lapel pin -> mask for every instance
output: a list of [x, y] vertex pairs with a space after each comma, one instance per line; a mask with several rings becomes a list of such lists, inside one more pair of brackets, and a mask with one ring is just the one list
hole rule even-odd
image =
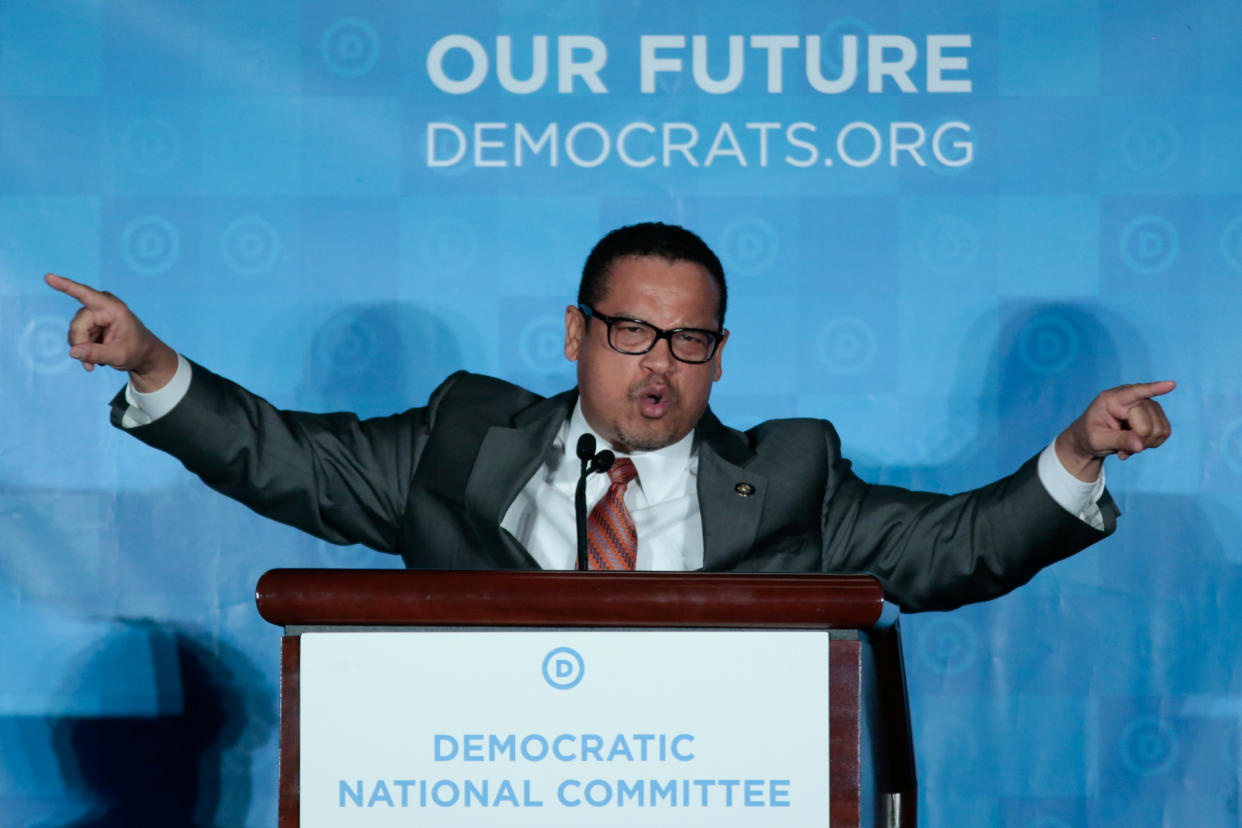
[[756, 491], [755, 486], [749, 483], [742, 482], [735, 485], [734, 490], [737, 494], [743, 497], [751, 497]]

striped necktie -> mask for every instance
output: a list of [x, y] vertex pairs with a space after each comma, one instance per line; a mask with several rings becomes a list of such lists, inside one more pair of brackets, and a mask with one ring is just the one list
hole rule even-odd
[[587, 528], [588, 538], [588, 566], [594, 570], [633, 570], [636, 564], [637, 544], [637, 534], [632, 518], [623, 501], [626, 485], [638, 475], [633, 463], [629, 458], [617, 458], [608, 473], [611, 482], [611, 486], [589, 515]]

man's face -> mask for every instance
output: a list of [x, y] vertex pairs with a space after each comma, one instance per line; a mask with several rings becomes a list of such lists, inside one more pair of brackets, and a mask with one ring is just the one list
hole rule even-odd
[[[587, 320], [575, 305], [567, 307], [565, 356], [576, 363], [582, 411], [590, 426], [619, 451], [654, 450], [677, 442], [696, 426], [707, 406], [712, 384], [721, 377], [721, 353], [727, 339], [727, 331], [711, 361], [700, 364], [683, 363], [672, 356], [667, 339], [660, 339], [646, 355], [625, 355], [610, 348], [606, 323], [597, 319]], [[697, 263], [644, 256], [627, 256], [616, 259], [609, 266], [605, 292], [595, 309], [604, 315], [634, 318], [666, 330], [684, 327], [717, 330], [718, 288], [708, 271]]]

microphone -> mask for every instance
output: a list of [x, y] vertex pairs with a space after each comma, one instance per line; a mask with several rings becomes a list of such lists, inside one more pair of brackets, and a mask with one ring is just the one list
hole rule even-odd
[[581, 470], [575, 492], [575, 511], [577, 531], [577, 570], [582, 571], [588, 570], [587, 541], [587, 519], [585, 495], [586, 480], [590, 474], [604, 472], [611, 468], [615, 461], [615, 453], [606, 449], [596, 453], [596, 439], [591, 433], [585, 433], [579, 437], [575, 451], [581, 463]]
[[589, 473], [601, 473], [609, 471], [615, 462], [615, 454], [609, 450], [603, 450], [594, 456], [591, 461]]
[[596, 440], [593, 434], [589, 433], [584, 433], [579, 437], [576, 448], [576, 452], [577, 456], [581, 462], [581, 474], [587, 474], [587, 465], [593, 458], [595, 454]]

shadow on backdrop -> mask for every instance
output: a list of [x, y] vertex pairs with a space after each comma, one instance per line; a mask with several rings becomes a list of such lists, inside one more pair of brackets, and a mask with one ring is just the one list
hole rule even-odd
[[[1236, 642], [1242, 639], [1242, 565], [1221, 539], [1242, 533], [1237, 513], [1210, 495], [1164, 494], [1157, 476], [1134, 484], [1145, 462], [1176, 465], [1170, 454], [1194, 465], [1199, 447], [1192, 427], [1180, 432], [1175, 421], [1173, 437], [1156, 455], [1107, 463], [1111, 490], [1123, 514], [1115, 536], [1055, 566], [1012, 595], [955, 611], [909, 617], [903, 622], [922, 765], [922, 800], [953, 809], [962, 790], [992, 789], [1002, 824], [1031, 824], [1056, 818], [1067, 825], [1124, 824], [1237, 824], [1240, 777], [1238, 699], [1242, 692], [1242, 670], [1237, 666]], [[999, 325], [990, 317], [979, 319], [965, 340], [973, 347], [994, 347], [981, 378], [973, 372], [984, 360], [964, 353], [949, 403], [951, 424], [926, 454], [924, 465], [884, 466], [864, 460], [858, 469], [865, 480], [937, 491], [957, 491], [977, 486], [1015, 470], [1079, 415], [1098, 391], [1126, 382], [1156, 380], [1146, 335], [1107, 309], [1080, 304], [1015, 302], [1000, 306]], [[1019, 761], [1001, 761], [1017, 744], [1030, 746]], [[929, 807], [929, 824], [943, 824]], [[1188, 384], [1173, 393], [1195, 393]]]
[[[1013, 472], [1077, 417], [1098, 392], [1150, 371], [1150, 362], [1142, 337], [1126, 322], [1101, 308], [1063, 303], [1032, 304], [1012, 302], [1000, 305], [999, 320], [989, 313], [975, 321], [965, 339], [969, 348], [989, 349], [985, 360], [975, 353], [963, 353], [948, 401], [948, 426], [939, 433], [929, 434], [921, 447], [922, 464], [882, 465], [863, 459], [858, 464], [865, 480], [918, 489], [953, 491], [976, 487]], [[1117, 340], [1128, 341], [1126, 359], [1122, 359]], [[975, 366], [985, 365], [981, 376]]]
[[437, 315], [401, 302], [346, 306], [335, 313], [315, 332], [297, 393], [298, 404], [314, 411], [352, 411], [362, 417], [387, 415], [425, 404], [432, 390], [463, 364], [462, 351], [450, 327]]
[[186, 629], [144, 620], [121, 620], [119, 629], [85, 655], [81, 669], [64, 685], [66, 696], [78, 699], [77, 710], [98, 706], [102, 715], [74, 715], [49, 719], [51, 742], [68, 790], [90, 809], [62, 828], [175, 828], [240, 825], [245, 822], [251, 798], [249, 756], [270, 737], [276, 718], [272, 689], [245, 655], [216, 639]]

